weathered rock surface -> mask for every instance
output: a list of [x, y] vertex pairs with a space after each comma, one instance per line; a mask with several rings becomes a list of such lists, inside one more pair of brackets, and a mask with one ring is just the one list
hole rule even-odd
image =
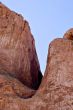
[[30, 28], [27, 21], [25, 20], [24, 20], [22, 16], [12, 11], [11, 11], [1, 3], [0, 4], [0, 73], [5, 73], [5, 74], [9, 73], [14, 77], [20, 80], [22, 83], [31, 88], [36, 89], [38, 88], [42, 78], [42, 75], [40, 71], [40, 68], [36, 52], [35, 47], [34, 39], [31, 33]]
[[[73, 57], [73, 42], [72, 40], [68, 40], [59, 38], [60, 39], [56, 39], [52, 42], [51, 43], [49, 47], [47, 62], [47, 65], [44, 77], [42, 81], [41, 85], [39, 89], [34, 97], [33, 99], [32, 97], [32, 101], [30, 100], [31, 103], [27, 110], [37, 110], [38, 107], [38, 110], [73, 110], [73, 59], [72, 61]], [[28, 102], [29, 104], [29, 101]]]
[[[71, 38], [66, 37], [66, 38], [67, 39], [63, 38], [56, 39], [50, 43], [49, 47], [47, 60], [47, 64], [44, 77], [40, 86], [38, 90], [36, 91], [26, 86], [34, 87], [32, 82], [34, 82], [33, 80], [31, 81], [32, 80], [29, 81], [28, 79], [33, 77], [34, 78], [38, 76], [37, 80], [38, 79], [41, 79], [41, 75], [38, 61], [37, 56], [35, 52], [34, 53], [35, 49], [34, 43], [32, 46], [32, 37], [29, 36], [31, 35], [30, 31], [24, 31], [26, 30], [30, 30], [28, 25], [24, 27], [28, 27], [22, 30], [25, 30], [22, 32], [23, 34], [17, 34], [18, 36], [17, 38], [15, 34], [19, 32], [20, 33], [20, 29], [19, 24], [21, 20], [20, 21], [19, 18], [23, 19], [22, 18], [21, 16], [17, 17], [17, 20], [16, 21], [14, 20], [18, 14], [17, 15], [13, 12], [12, 12], [4, 6], [1, 3], [0, 6], [0, 12], [2, 12], [1, 16], [0, 14], [1, 23], [3, 19], [4, 16], [4, 19], [6, 15], [3, 15], [3, 13], [10, 13], [8, 16], [8, 20], [11, 15], [10, 22], [11, 22], [10, 24], [8, 23], [7, 27], [4, 28], [6, 29], [1, 28], [0, 29], [0, 33], [3, 32], [0, 36], [1, 37], [0, 44], [0, 110], [73, 110], [73, 59], [73, 42]], [[10, 34], [12, 29], [11, 30], [12, 25], [11, 23], [14, 23], [16, 26], [16, 22], [17, 24], [17, 25], [13, 30], [15, 31], [12, 31], [13, 34], [14, 35]], [[35, 72], [34, 75], [33, 75], [29, 73], [33, 70]], [[27, 82], [23, 84], [22, 83], [21, 84], [22, 80]], [[14, 14], [15, 17], [13, 18], [13, 22], [12, 22], [11, 21]], [[31, 61], [30, 59], [34, 59], [32, 61], [31, 63], [28, 61]], [[38, 69], [39, 72], [36, 71], [37, 70], [36, 65], [37, 65]], [[25, 65], [25, 61], [27, 62], [27, 66]], [[35, 83], [37, 86], [37, 82], [35, 79]], [[28, 71], [26, 73], [24, 70], [24, 69]], [[21, 24], [21, 28], [23, 24], [23, 22]], [[9, 40], [9, 38], [12, 39], [14, 40]], [[8, 32], [7, 34], [6, 36], [6, 32]], [[31, 70], [30, 72], [30, 68], [31, 66]], [[18, 20], [19, 20], [19, 22], [17, 23]], [[21, 38], [20, 39], [20, 40], [17, 39]], [[24, 60], [22, 59], [23, 57], [24, 59]], [[31, 83], [31, 84], [29, 83], [30, 81]], [[8, 26], [10, 27], [9, 29]], [[24, 64], [25, 66], [22, 65]], [[35, 68], [32, 67], [34, 67], [35, 65]], [[21, 67], [23, 68], [18, 68]], [[16, 37], [16, 41], [15, 39]], [[8, 42], [7, 40], [8, 38]], [[28, 46], [27, 44], [28, 42]]]
[[73, 54], [73, 44], [72, 40], [68, 40], [62, 39], [58, 38], [60, 39], [56, 39], [50, 44], [49, 48], [49, 52], [47, 60], [47, 65], [45, 73], [45, 75], [40, 86], [40, 87], [36, 93], [32, 98], [26, 99], [25, 99], [21, 97], [12, 95], [0, 94], [0, 106], [2, 110], [34, 110], [73, 110], [73, 60], [72, 62]]
[[66, 39], [73, 40], [73, 28], [69, 29], [64, 35], [65, 40]]
[[10, 95], [17, 96], [21, 98], [25, 98], [24, 99], [32, 97], [35, 93], [35, 90], [33, 90], [22, 84], [20, 81], [13, 77], [8, 74], [0, 74], [0, 96], [2, 94], [6, 95]]

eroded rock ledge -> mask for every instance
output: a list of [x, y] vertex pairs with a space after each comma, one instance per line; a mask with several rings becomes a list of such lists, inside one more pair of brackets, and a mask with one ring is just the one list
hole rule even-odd
[[[0, 4], [0, 110], [73, 110], [73, 60], [72, 62], [73, 56], [73, 43], [72, 39], [73, 35], [73, 29], [71, 29], [64, 34], [64, 38], [58, 38], [52, 41], [49, 46], [48, 52], [47, 63], [44, 77], [42, 78], [42, 75], [40, 71], [40, 68], [35, 48], [34, 40], [30, 31], [29, 25], [28, 25], [27, 21], [23, 20], [23, 18], [19, 15], [11, 11], [1, 3]], [[39, 88], [40, 89], [36, 90], [35, 89]], [[41, 83], [41, 78], [42, 80], [42, 82]]]

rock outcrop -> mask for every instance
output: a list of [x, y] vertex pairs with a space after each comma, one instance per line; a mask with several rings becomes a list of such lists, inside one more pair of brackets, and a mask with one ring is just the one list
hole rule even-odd
[[[12, 12], [4, 6], [5, 5], [0, 4], [0, 14], [0, 19], [3, 24], [4, 23], [3, 27], [1, 29], [2, 25], [0, 25], [0, 33], [2, 32], [0, 40], [0, 110], [73, 110], [73, 60], [72, 62], [73, 56], [73, 43], [72, 39], [67, 37], [61, 38], [56, 39], [50, 43], [49, 47], [47, 60], [47, 64], [44, 77], [43, 76], [42, 82], [41, 81], [42, 76], [40, 72], [40, 69], [35, 49], [34, 43], [31, 42], [34, 41], [33, 37], [29, 37], [32, 36], [28, 25], [25, 26], [25, 29], [23, 28], [24, 31], [21, 32], [23, 34], [20, 34], [20, 26], [22, 27], [24, 21], [23, 21], [21, 16]], [[9, 19], [11, 23], [5, 26], [5, 29], [4, 27], [5, 23], [4, 22], [3, 16], [5, 18], [6, 15], [4, 15], [2, 14], [6, 12], [6, 13], [10, 13], [7, 18]], [[35, 87], [33, 88], [39, 87], [35, 85], [40, 85], [37, 82], [41, 82], [41, 85], [40, 86], [38, 90], [34, 90], [31, 88]], [[12, 26], [13, 23], [16, 24], [14, 26], [15, 28], [13, 29]], [[32, 79], [34, 78], [38, 80], [27, 80], [29, 79], [33, 78]], [[16, 33], [19, 33], [18, 36], [16, 36]], [[19, 26], [21, 20], [22, 21], [21, 26], [20, 24]], [[13, 21], [14, 22], [11, 21], [13, 17], [13, 20]], [[67, 33], [70, 32], [69, 30]], [[14, 19], [18, 19], [16, 20], [14, 20]], [[11, 31], [12, 29], [14, 30], [12, 31]], [[66, 35], [65, 33], [64, 37]], [[27, 70], [27, 72], [24, 71]], [[16, 22], [19, 21], [18, 23]], [[34, 82], [35, 84], [32, 83]], [[9, 18], [10, 16], [10, 20]], [[13, 36], [12, 34], [13, 32]], [[34, 74], [33, 72], [34, 70]]]
[[16, 95], [16, 97], [14, 94], [10, 95], [4, 94], [0, 94], [0, 106], [2, 110], [34, 110], [72, 110], [73, 108], [73, 65], [72, 67], [73, 63], [72, 59], [73, 57], [73, 42], [71, 40], [67, 40], [60, 38], [58, 39], [56, 39], [52, 42], [51, 43], [49, 47], [49, 52], [47, 59], [47, 65], [44, 77], [41, 84], [39, 89], [37, 91], [35, 95], [31, 98], [26, 99], [22, 97]]
[[64, 35], [65, 40], [66, 39], [73, 40], [73, 28], [69, 29]]
[[12, 11], [11, 11], [5, 6], [1, 3], [0, 4], [0, 73], [6, 73], [4, 74], [11, 73], [9, 74], [16, 78], [20, 80], [22, 83], [31, 88], [36, 89], [38, 88], [42, 78], [42, 74], [41, 73], [39, 64], [35, 48], [35, 44], [33, 36], [32, 36], [28, 22], [25, 20], [24, 20], [22, 16]]

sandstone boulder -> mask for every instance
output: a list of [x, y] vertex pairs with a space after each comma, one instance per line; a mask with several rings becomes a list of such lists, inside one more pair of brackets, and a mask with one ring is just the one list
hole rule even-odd
[[35, 48], [35, 42], [30, 30], [30, 28], [28, 22], [25, 20], [24, 20], [22, 16], [12, 11], [5, 6], [1, 3], [0, 4], [0, 73], [5, 73], [5, 74], [9, 73], [14, 77], [20, 80], [22, 83], [31, 88], [36, 89], [38, 88], [42, 78], [42, 74], [41, 73], [39, 64]]
[[73, 40], [73, 28], [69, 29], [64, 35], [64, 38], [69, 40]]

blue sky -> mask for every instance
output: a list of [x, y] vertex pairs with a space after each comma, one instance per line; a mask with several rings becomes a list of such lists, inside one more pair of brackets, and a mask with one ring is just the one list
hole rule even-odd
[[3, 3], [10, 8], [10, 9], [15, 11], [23, 15], [24, 18], [28, 21], [31, 28], [32, 34], [34, 35], [36, 48], [40, 64], [41, 69], [43, 73], [43, 75], [46, 67], [46, 63], [48, 50], [49, 43], [54, 39], [60, 37], [62, 37], [66, 30], [67, 30], [72, 27], [73, 27], [73, 0], [0, 0]]

